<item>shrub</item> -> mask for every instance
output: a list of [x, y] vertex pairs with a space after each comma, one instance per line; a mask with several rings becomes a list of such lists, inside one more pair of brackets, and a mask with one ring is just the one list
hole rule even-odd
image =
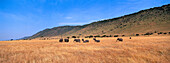
[[112, 37], [112, 35], [111, 35], [108, 37]]
[[125, 35], [122, 35], [123, 38]]
[[85, 36], [85, 38], [89, 38], [89, 36]]
[[110, 29], [110, 31], [113, 31], [113, 29]]
[[103, 35], [102, 37], [107, 37], [107, 35]]
[[156, 33], [159, 35], [161, 33]]
[[105, 36], [108, 37], [110, 36]]
[[105, 34], [104, 30], [103, 32], [102, 30], [102, 34]]
[[162, 34], [166, 34], [168, 33], [164, 33]]
[[92, 38], [94, 36], [90, 35], [89, 38]]
[[139, 36], [139, 34], [136, 34], [136, 36]]
[[100, 35], [95, 35], [97, 36], [93, 36], [96, 37], [100, 37]]
[[160, 32], [160, 34], [163, 34], [163, 32]]
[[143, 35], [152, 35], [154, 33], [150, 33], [148, 32]]
[[94, 36], [91, 35], [89, 36], [85, 36], [85, 38], [92, 38]]
[[153, 33], [157, 33], [157, 31], [156, 31]]
[[118, 35], [114, 35], [114, 37], [118, 37]]
[[170, 35], [170, 32], [169, 33]]
[[158, 35], [161, 34], [163, 34], [163, 32], [159, 32]]
[[72, 38], [76, 38], [76, 36], [72, 36]]

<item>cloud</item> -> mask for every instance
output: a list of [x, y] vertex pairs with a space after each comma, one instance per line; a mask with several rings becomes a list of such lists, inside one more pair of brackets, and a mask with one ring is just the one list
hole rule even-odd
[[13, 20], [20, 21], [25, 19], [23, 18], [27, 18], [26, 17], [22, 15], [14, 14], [10, 13], [0, 12], [0, 16], [2, 16], [4, 18]]
[[72, 17], [65, 17], [65, 19], [72, 19]]

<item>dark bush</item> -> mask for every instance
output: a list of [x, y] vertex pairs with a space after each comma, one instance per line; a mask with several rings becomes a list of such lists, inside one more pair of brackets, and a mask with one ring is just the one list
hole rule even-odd
[[105, 37], [109, 37], [111, 36], [107, 36]]
[[89, 38], [89, 36], [85, 36], [85, 38]]
[[158, 35], [161, 34], [163, 34], [163, 32], [159, 32]]
[[160, 32], [160, 34], [163, 34], [163, 32]]
[[164, 33], [162, 34], [166, 34], [168, 33]]
[[89, 38], [92, 38], [94, 36], [90, 35]]
[[102, 30], [102, 34], [105, 34], [104, 30], [103, 32]]
[[110, 29], [110, 31], [113, 31], [113, 29]]
[[156, 33], [159, 35], [161, 33]]
[[122, 35], [123, 38], [125, 35]]
[[107, 37], [107, 35], [103, 35], [102, 37]]
[[85, 36], [85, 38], [92, 38], [94, 36], [91, 35], [89, 36]]
[[139, 34], [136, 34], [136, 36], [139, 36]]
[[148, 32], [143, 35], [152, 35], [153, 33]]
[[169, 33], [170, 35], [170, 32]]
[[100, 37], [100, 35], [95, 35], [97, 36], [93, 36], [96, 37]]
[[149, 31], [148, 33], [143, 34], [145, 35], [150, 35]]
[[118, 37], [118, 35], [114, 35], [114, 37]]
[[11, 41], [13, 40], [12, 38]]
[[72, 36], [72, 38], [76, 38], [76, 36]]
[[157, 31], [156, 31], [153, 33], [157, 33]]

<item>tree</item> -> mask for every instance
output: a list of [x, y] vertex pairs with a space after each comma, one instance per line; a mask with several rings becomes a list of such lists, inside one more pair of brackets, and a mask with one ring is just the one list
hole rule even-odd
[[94, 36], [90, 35], [89, 38], [92, 38]]
[[111, 35], [108, 37], [112, 37], [112, 35]]
[[166, 34], [168, 33], [163, 33]]
[[102, 37], [107, 37], [107, 35], [103, 35]]
[[100, 37], [100, 35], [95, 35], [97, 36], [93, 36], [96, 37]]
[[114, 35], [114, 37], [118, 37], [118, 35]]
[[160, 34], [163, 34], [163, 32], [160, 32]]
[[72, 36], [72, 38], [76, 38], [76, 36]]
[[139, 36], [139, 34], [136, 34], [136, 36]]
[[148, 32], [143, 35], [152, 35], [154, 33], [150, 33]]
[[122, 35], [123, 38], [125, 35]]

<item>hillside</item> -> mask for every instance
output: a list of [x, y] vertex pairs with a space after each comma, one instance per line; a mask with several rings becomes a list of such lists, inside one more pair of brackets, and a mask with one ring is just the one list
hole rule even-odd
[[50, 29], [46, 29], [37, 33], [34, 35], [29, 38], [31, 38], [44, 37], [61, 36], [68, 36], [77, 35], [81, 34], [82, 36], [89, 35], [101, 35], [106, 34], [110, 35], [119, 34], [128, 34], [139, 33], [143, 33], [157, 31], [170, 31], [170, 4], [166, 5], [164, 5], [160, 7], [156, 7], [144, 10], [142, 10], [138, 12], [131, 14], [115, 18], [109, 19], [104, 20], [95, 22], [81, 26], [65, 26], [55, 27]]

